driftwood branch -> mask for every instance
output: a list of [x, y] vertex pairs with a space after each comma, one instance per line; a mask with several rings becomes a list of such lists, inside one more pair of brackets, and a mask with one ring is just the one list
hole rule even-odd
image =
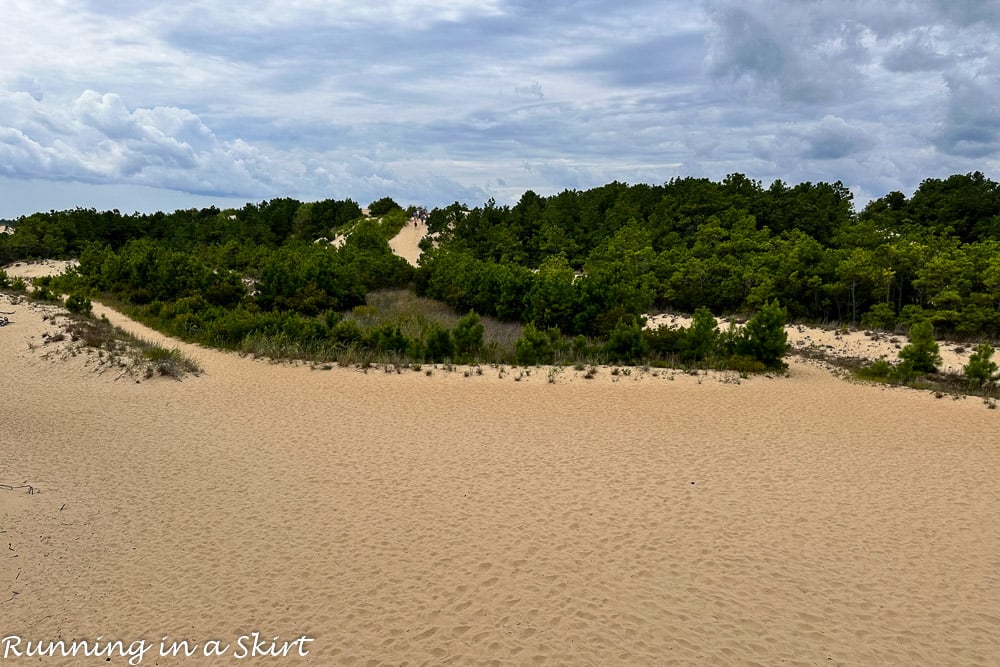
[[8, 490], [12, 491], [20, 489], [28, 489], [27, 494], [32, 495], [37, 492], [37, 489], [31, 485], [14, 485], [0, 484], [0, 489], [4, 490]]

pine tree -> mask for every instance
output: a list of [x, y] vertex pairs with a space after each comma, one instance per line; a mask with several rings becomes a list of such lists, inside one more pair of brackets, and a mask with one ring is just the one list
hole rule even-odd
[[742, 338], [737, 344], [737, 350], [740, 354], [751, 357], [764, 364], [768, 368], [780, 368], [784, 366], [783, 358], [788, 349], [787, 334], [784, 328], [787, 312], [775, 299], [772, 303], [765, 303], [749, 321], [744, 328]]
[[932, 323], [926, 320], [912, 324], [909, 333], [909, 343], [897, 354], [904, 362], [908, 362], [915, 372], [935, 373], [942, 360], [939, 351], [939, 347], [934, 338]]
[[977, 346], [974, 352], [970, 357], [969, 362], [963, 369], [965, 377], [971, 381], [977, 381], [980, 389], [987, 383], [997, 380], [997, 375], [998, 364], [991, 359], [995, 349], [988, 343], [984, 342]]

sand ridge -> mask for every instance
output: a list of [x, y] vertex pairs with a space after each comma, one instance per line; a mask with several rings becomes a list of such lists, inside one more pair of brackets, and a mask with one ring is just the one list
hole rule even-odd
[[[724, 376], [619, 377], [550, 383], [535, 373], [518, 381], [491, 368], [482, 375], [366, 372], [271, 363], [173, 342], [197, 358], [207, 372], [191, 379], [131, 383], [38, 361], [26, 343], [47, 325], [36, 311], [19, 307], [15, 325], [0, 330], [0, 362], [7, 380], [0, 389], [0, 482], [23, 481], [40, 489], [32, 496], [0, 490], [0, 529], [10, 546], [0, 561], [0, 632], [34, 639], [64, 637], [229, 639], [258, 631], [269, 638], [314, 637], [308, 656], [281, 658], [290, 664], [635, 664], [996, 664], [1000, 659], [1000, 525], [1000, 455], [996, 415], [974, 399], [936, 399], [929, 393], [847, 384], [813, 364], [793, 360], [788, 376], [726, 382]], [[219, 664], [218, 659], [147, 658], [142, 664]], [[153, 341], [158, 334], [109, 312], [117, 322]], [[102, 659], [50, 659], [42, 664], [108, 664]]]
[[390, 247], [395, 254], [405, 259], [413, 266], [417, 266], [422, 252], [418, 244], [428, 233], [426, 222], [419, 219], [410, 219], [403, 227], [389, 242]]

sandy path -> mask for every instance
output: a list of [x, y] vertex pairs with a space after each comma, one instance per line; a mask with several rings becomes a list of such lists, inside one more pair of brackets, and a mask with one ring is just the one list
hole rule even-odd
[[397, 235], [389, 241], [390, 247], [395, 254], [406, 259], [412, 266], [417, 266], [419, 258], [422, 252], [419, 246], [420, 241], [428, 234], [426, 223], [418, 222], [415, 226], [412, 220], [407, 222]]
[[[6, 552], [0, 556], [0, 637], [146, 639], [158, 648], [161, 637], [231, 642], [256, 630], [269, 638], [314, 637], [307, 656], [277, 662], [325, 665], [428, 664], [943, 664], [994, 665], [1000, 662], [1000, 416], [975, 399], [937, 400], [925, 392], [852, 385], [808, 364], [793, 362], [789, 378], [756, 378], [737, 384], [687, 376], [550, 383], [537, 373], [518, 382], [494, 374], [390, 374], [275, 365], [185, 345], [207, 370], [198, 378], [125, 384], [65, 362], [40, 361], [27, 344], [48, 325], [20, 306], [15, 325], [0, 329], [0, 483], [27, 482], [42, 490], [36, 496], [0, 490], [0, 528]], [[141, 664], [221, 664], [225, 659], [148, 657]], [[102, 659], [46, 659], [39, 664], [109, 664]]]

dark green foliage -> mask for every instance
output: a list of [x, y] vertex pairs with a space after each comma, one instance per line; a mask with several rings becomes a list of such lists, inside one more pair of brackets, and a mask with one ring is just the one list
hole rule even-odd
[[545, 259], [536, 275], [533, 284], [526, 297], [526, 309], [525, 318], [544, 328], [555, 327], [567, 330], [571, 329], [574, 316], [574, 306], [577, 301], [574, 272], [563, 255]]
[[914, 368], [911, 361], [903, 361], [893, 364], [883, 359], [879, 359], [866, 366], [862, 366], [854, 371], [855, 376], [863, 380], [893, 384], [913, 385], [917, 379], [921, 377], [922, 373]]
[[369, 204], [368, 210], [370, 215], [375, 217], [382, 216], [394, 210], [401, 209], [400, 205], [395, 202], [391, 197], [384, 197]]
[[318, 202], [301, 204], [297, 209], [292, 219], [292, 236], [298, 239], [311, 242], [321, 238], [332, 238], [337, 230], [356, 220], [361, 217], [362, 213], [356, 203], [350, 200], [345, 201], [326, 200]]
[[784, 329], [787, 313], [777, 302], [774, 301], [761, 307], [748, 322], [744, 328], [742, 337], [736, 344], [736, 350], [739, 355], [746, 356], [761, 362], [768, 368], [781, 368], [785, 364], [782, 360], [788, 349], [787, 334]]
[[921, 373], [935, 373], [942, 362], [939, 352], [939, 347], [934, 338], [933, 326], [928, 320], [915, 323], [911, 328], [908, 335], [909, 343], [899, 353], [899, 358], [910, 365], [914, 372]]
[[873, 305], [869, 311], [862, 316], [861, 323], [867, 327], [883, 329], [890, 329], [896, 324], [896, 315], [894, 310], [890, 304], [886, 303], [879, 303]]
[[[786, 314], [799, 319], [849, 322], [884, 328], [932, 323], [938, 332], [978, 338], [1000, 336], [1000, 187], [980, 173], [925, 180], [911, 198], [893, 192], [854, 213], [850, 193], [841, 183], [763, 184], [736, 173], [717, 183], [703, 178], [677, 178], [658, 186], [617, 183], [544, 197], [529, 191], [512, 207], [491, 201], [474, 209], [459, 203], [431, 211], [427, 225], [434, 235], [417, 271], [390, 252], [387, 242], [407, 216], [388, 196], [371, 204], [379, 220], [361, 220], [361, 209], [351, 200], [304, 203], [284, 197], [223, 211], [213, 207], [145, 215], [83, 209], [33, 214], [14, 221], [15, 234], [0, 236], [0, 264], [39, 257], [79, 257], [79, 269], [56, 281], [38, 282], [40, 296], [80, 293], [112, 300], [162, 329], [193, 340], [239, 348], [248, 336], [269, 351], [287, 344], [298, 354], [320, 354], [322, 346], [374, 354], [374, 349], [423, 357], [426, 328], [393, 331], [367, 321], [355, 333], [339, 327], [338, 313], [362, 304], [372, 290], [410, 287], [457, 310], [582, 336], [578, 349], [593, 357], [637, 358], [637, 350], [652, 360], [748, 367], [758, 363], [779, 366], [785, 343], [772, 325], [713, 333], [703, 316], [688, 330], [642, 332], [638, 343], [632, 323], [651, 310], [765, 313], [779, 300]], [[454, 356], [500, 358], [515, 345], [479, 348], [456, 327]], [[542, 356], [557, 358], [569, 349], [564, 338], [537, 339]], [[925, 373], [930, 364], [918, 357], [898, 365], [897, 374]], [[315, 241], [338, 233], [349, 235], [342, 250]], [[0, 285], [24, 288], [24, 284], [0, 277]]]
[[[377, 327], [370, 329], [363, 335], [362, 340], [365, 348], [369, 349], [380, 355], [393, 354], [399, 356], [405, 354], [409, 345], [409, 340], [401, 332], [399, 327], [387, 323]], [[447, 331], [443, 331], [445, 340], [435, 340], [433, 353], [441, 355], [441, 360], [451, 357], [448, 347], [450, 340]], [[429, 343], [433, 335], [440, 336], [441, 329], [437, 331], [432, 330], [428, 337]]]
[[474, 311], [471, 311], [457, 322], [453, 334], [456, 354], [459, 359], [468, 360], [474, 358], [482, 348], [483, 342], [483, 336], [485, 328], [478, 314]]
[[855, 374], [862, 379], [884, 382], [888, 381], [893, 376], [894, 366], [884, 359], [878, 359], [871, 363], [856, 370]]
[[570, 348], [573, 358], [578, 360], [585, 359], [592, 356], [594, 352], [593, 347], [588, 339], [582, 335], [577, 335], [572, 339]]
[[354, 320], [345, 320], [339, 322], [330, 329], [330, 337], [339, 344], [345, 347], [349, 347], [362, 341], [363, 337], [363, 332], [358, 323]]
[[646, 345], [641, 326], [633, 317], [627, 320], [619, 320], [609, 336], [604, 348], [608, 361], [621, 363], [636, 364], [646, 357]]
[[644, 329], [643, 335], [648, 353], [652, 358], [662, 360], [669, 360], [681, 353], [686, 329], [663, 325], [655, 329]]
[[716, 320], [706, 308], [701, 307], [695, 311], [691, 325], [684, 331], [680, 343], [680, 348], [682, 359], [691, 362], [700, 362], [714, 354], [719, 341], [719, 333]]
[[921, 374], [914, 369], [912, 363], [905, 361], [893, 364], [883, 359], [878, 359], [870, 364], [857, 369], [853, 372], [859, 379], [883, 383], [909, 385], [914, 382]]
[[[515, 358], [518, 364], [527, 365], [550, 364], [554, 362], [555, 352], [553, 345], [553, 333], [539, 330], [533, 323], [528, 323], [524, 328], [521, 336], [515, 343]], [[559, 336], [558, 330], [554, 330], [554, 335]]]
[[92, 301], [80, 292], [75, 292], [66, 298], [66, 307], [71, 313], [89, 316], [92, 314]]
[[39, 284], [36, 279], [35, 289], [30, 293], [30, 297], [35, 300], [53, 302], [60, 300], [58, 294], [52, 291], [52, 289], [46, 284]]
[[991, 359], [995, 349], [988, 343], [981, 343], [976, 348], [974, 352], [970, 357], [968, 364], [963, 368], [963, 372], [966, 378], [972, 382], [977, 383], [980, 390], [985, 384], [994, 382], [997, 378], [998, 364]]
[[455, 343], [450, 331], [434, 322], [427, 333], [425, 341], [425, 353], [428, 360], [436, 363], [450, 361], [455, 357]]

